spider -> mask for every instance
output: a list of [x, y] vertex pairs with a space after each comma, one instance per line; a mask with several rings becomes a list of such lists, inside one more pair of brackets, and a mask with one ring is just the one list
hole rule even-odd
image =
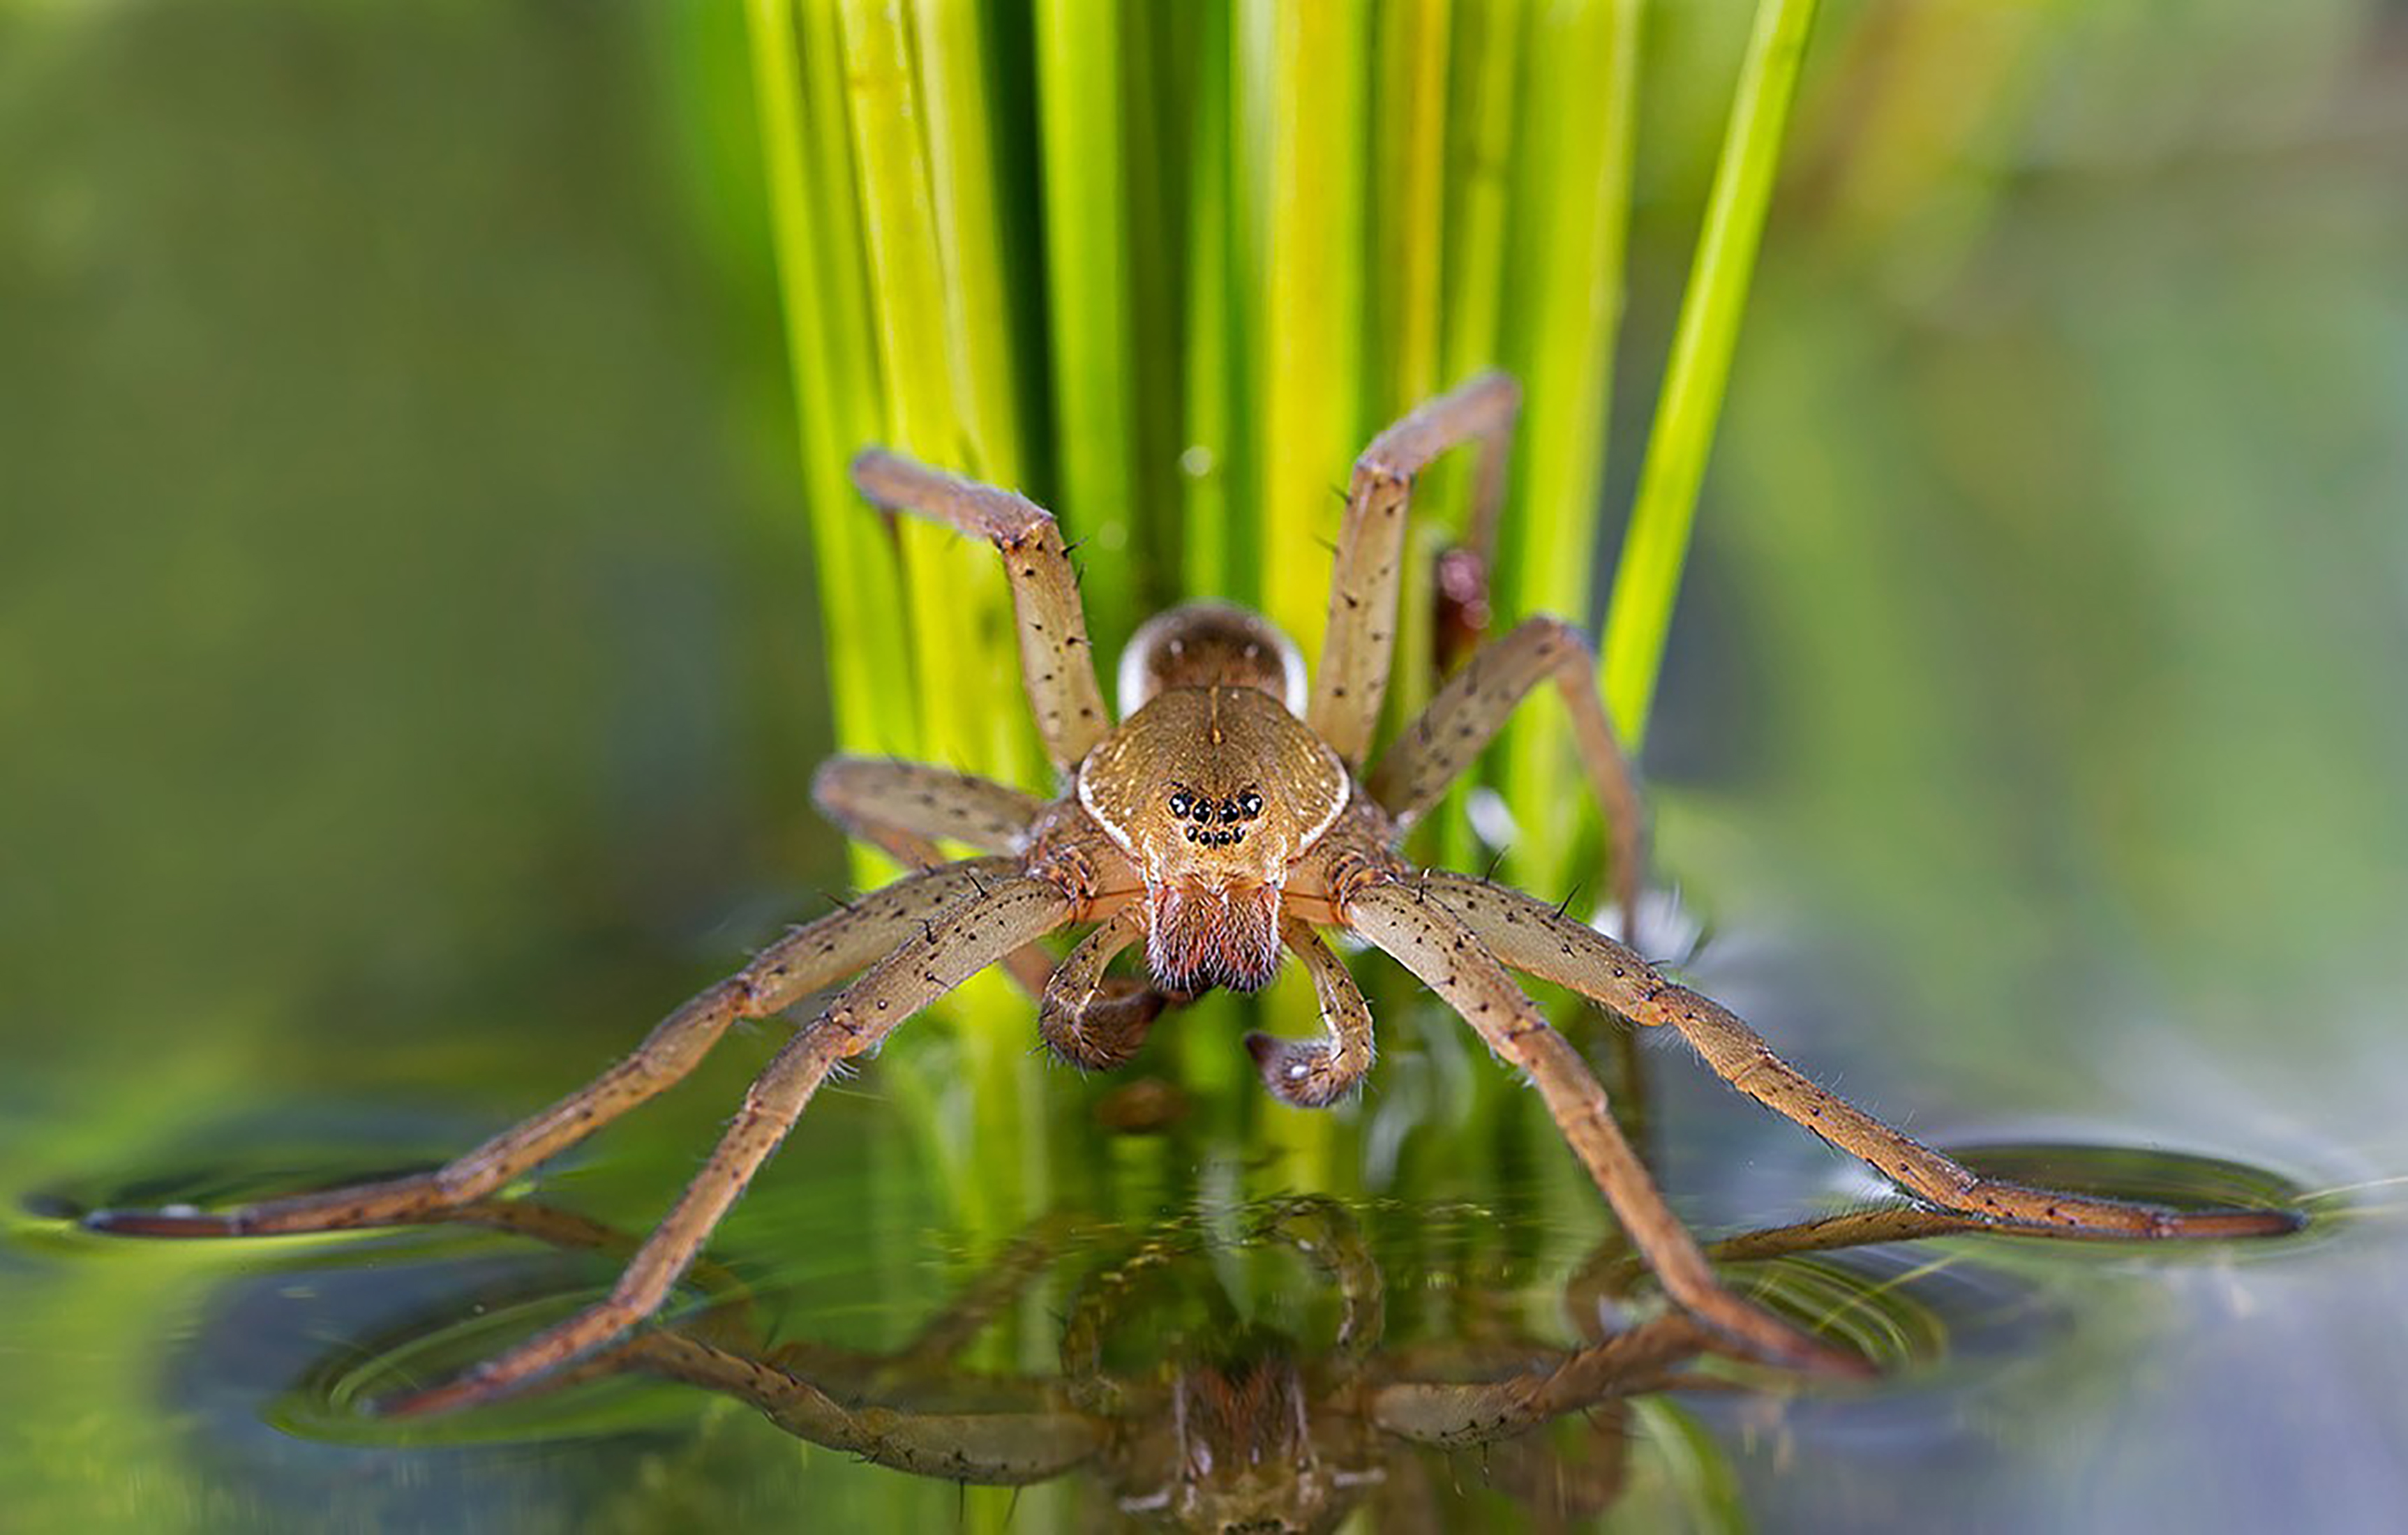
[[[788, 934], [667, 1016], [632, 1054], [565, 1098], [435, 1171], [222, 1212], [97, 1212], [89, 1224], [122, 1233], [189, 1236], [318, 1231], [426, 1219], [479, 1201], [680, 1080], [738, 1020], [770, 1016], [853, 976], [763, 1069], [712, 1155], [602, 1300], [456, 1378], [384, 1403], [399, 1414], [489, 1402], [620, 1336], [651, 1316], [830, 1075], [976, 973], [1002, 962], [1039, 990], [1039, 1032], [1055, 1054], [1086, 1069], [1116, 1066], [1132, 1055], [1165, 1003], [1210, 987], [1259, 990], [1293, 954], [1316, 988], [1325, 1038], [1246, 1041], [1270, 1093], [1299, 1107], [1330, 1105], [1360, 1084], [1374, 1057], [1369, 1006], [1320, 930], [1349, 931], [1403, 964], [1530, 1083], [1672, 1302], [1730, 1342], [1781, 1366], [1861, 1376], [1867, 1364], [1727, 1290], [1650, 1179], [1586, 1063], [1513, 980], [1513, 970], [1570, 988], [1640, 1026], [1672, 1027], [1733, 1087], [1859, 1158], [1926, 1204], [1991, 1226], [2120, 1239], [2234, 1237], [2290, 1231], [2298, 1218], [2276, 1211], [2179, 1212], [1985, 1179], [1815, 1085], [1735, 1015], [1561, 909], [1487, 880], [1406, 864], [1398, 843], [1535, 688], [1555, 681], [1612, 830], [1614, 893], [1627, 917], [1640, 887], [1640, 814], [1634, 779], [1600, 707], [1593, 653], [1568, 624], [1534, 616], [1478, 651], [1375, 761], [1370, 754], [1394, 646], [1402, 549], [1414, 476], [1450, 448], [1477, 445], [1481, 500], [1494, 507], [1520, 396], [1510, 378], [1489, 373], [1425, 404], [1377, 436], [1355, 463], [1339, 539], [1321, 665], [1309, 682], [1297, 647], [1263, 618], [1224, 604], [1183, 605], [1140, 626], [1117, 668], [1120, 721], [1107, 712], [1068, 558], [1053, 516], [1027, 500], [872, 448], [855, 458], [852, 478], [868, 500], [989, 539], [1001, 554], [1013, 598], [1025, 691], [1063, 791], [1051, 801], [949, 769], [857, 757], [834, 758], [815, 777], [814, 796], [838, 824], [924, 868]], [[1112, 957], [1141, 941], [1152, 986], [1106, 978]], [[1071, 925], [1091, 928], [1055, 966], [1038, 940]], [[939, 862], [939, 838], [982, 849], [982, 856]]]

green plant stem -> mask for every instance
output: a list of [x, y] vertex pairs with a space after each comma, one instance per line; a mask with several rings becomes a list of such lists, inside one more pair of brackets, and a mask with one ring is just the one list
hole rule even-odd
[[1059, 514], [1087, 544], [1082, 588], [1092, 635], [1125, 635], [1132, 620], [1131, 564], [1143, 551], [1138, 530], [1133, 425], [1128, 395], [1140, 384], [1128, 347], [1129, 315], [1120, 14], [1117, 0], [1039, 0], [1035, 16], [1051, 328], [1061, 486]]
[[1761, 0], [1727, 129], [1609, 609], [1604, 652], [1605, 689], [1611, 715], [1627, 746], [1635, 752], [1643, 740], [1700, 487], [1777, 170], [1790, 106], [1816, 7], [1814, 0]]

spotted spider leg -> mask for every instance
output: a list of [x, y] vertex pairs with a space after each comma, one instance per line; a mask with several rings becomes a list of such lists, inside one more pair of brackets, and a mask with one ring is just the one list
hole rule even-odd
[[1389, 676], [1398, 606], [1399, 576], [1413, 477], [1453, 446], [1477, 441], [1482, 452], [1478, 497], [1493, 504], [1501, 490], [1504, 457], [1520, 405], [1519, 385], [1503, 374], [1488, 373], [1424, 404], [1379, 434], [1356, 459], [1338, 541], [1328, 620], [1306, 719], [1309, 725], [1350, 766], [1363, 762], [1370, 748]]
[[1033, 796], [985, 778], [932, 766], [871, 757], [841, 755], [827, 759], [812, 777], [811, 794], [822, 812], [848, 834], [880, 848], [908, 867], [924, 868], [942, 862], [934, 845], [939, 839], [958, 840], [989, 854], [1016, 855], [1024, 850], [1045, 802]]
[[1507, 966], [1577, 991], [1641, 1026], [1671, 1026], [1733, 1087], [1869, 1165], [1919, 1198], [1987, 1226], [2117, 1239], [2198, 1239], [2273, 1235], [2297, 1228], [2298, 1216], [2280, 1211], [2176, 1212], [2114, 1199], [2028, 1187], [1985, 1178], [1885, 1124], [1815, 1083], [1781, 1057], [1746, 1024], [1713, 1000], [1674, 983], [1627, 948], [1527, 896], [1483, 881], [1433, 870], [1424, 879], [1429, 900], [1451, 911]]
[[989, 1384], [1016, 1401], [971, 1411], [949, 1412], [842, 1403], [790, 1368], [720, 1349], [673, 1331], [645, 1334], [631, 1344], [625, 1357], [634, 1368], [721, 1392], [755, 1406], [780, 1427], [809, 1442], [906, 1472], [982, 1485], [1025, 1485], [1056, 1477], [1095, 1457], [1111, 1442], [1111, 1426], [1059, 1402], [1034, 1382], [1011, 1392], [1012, 1383]]
[[1717, 1279], [1694, 1240], [1669, 1207], [1613, 1117], [1605, 1092], [1576, 1050], [1554, 1029], [1461, 915], [1426, 892], [1419, 877], [1373, 882], [1346, 897], [1339, 914], [1346, 924], [1399, 961], [1463, 1017], [1498, 1055], [1526, 1072], [1568, 1141], [1671, 1298], [1695, 1316], [1771, 1360], [1842, 1374], [1867, 1374], [1863, 1361], [1823, 1343], [1731, 1293]]
[[[1899, 1204], [1848, 1211], [1776, 1228], [1737, 1234], [1707, 1243], [1703, 1251], [1715, 1266], [1919, 1240], [1985, 1229], [1983, 1223], [1955, 1213]], [[1603, 1323], [1645, 1279], [1644, 1260], [1622, 1244], [1600, 1244], [1565, 1284], [1565, 1310], [1574, 1327], [1590, 1342], [1603, 1341], [1607, 1335]]]
[[1369, 1415], [1382, 1431], [1412, 1442], [1448, 1448], [1485, 1445], [1515, 1436], [1612, 1398], [1632, 1396], [1677, 1384], [1676, 1369], [1711, 1348], [1714, 1337], [1688, 1316], [1677, 1313], [1652, 1318], [1589, 1346], [1549, 1358], [1545, 1364], [1495, 1380], [1468, 1383], [1399, 1381], [1379, 1386], [1370, 1395]]
[[895, 1027], [1005, 955], [1065, 924], [1076, 909], [1070, 896], [1050, 882], [1001, 871], [877, 962], [779, 1052], [748, 1090], [744, 1103], [704, 1167], [658, 1227], [647, 1237], [607, 1298], [447, 1383], [384, 1404], [399, 1416], [455, 1410], [505, 1396], [530, 1379], [600, 1346], [653, 1313], [755, 1174], [779, 1146], [826, 1076], [842, 1062], [874, 1051]]
[[[1045, 803], [1035, 796], [984, 778], [932, 766], [858, 756], [839, 756], [827, 761], [814, 776], [811, 794], [824, 814], [849, 834], [880, 849], [909, 868], [928, 868], [944, 861], [938, 839], [956, 840], [987, 853], [1014, 855], [1025, 851]], [[1099, 982], [1088, 1002], [1098, 1028], [1143, 1030], [1172, 999], [1142, 981], [1114, 978]], [[1029, 945], [1012, 953], [1004, 968], [1032, 998], [1043, 999], [1052, 991], [1055, 961], [1042, 946]]]
[[1270, 1093], [1298, 1108], [1326, 1108], [1359, 1086], [1375, 1060], [1374, 1027], [1369, 1006], [1343, 963], [1309, 924], [1291, 916], [1283, 919], [1282, 940], [1305, 967], [1314, 987], [1326, 1038], [1320, 1040], [1291, 1040], [1257, 1031], [1248, 1035], [1244, 1042]]
[[1019, 495], [930, 468], [887, 451], [872, 449], [856, 455], [851, 467], [854, 483], [868, 499], [882, 506], [910, 512], [992, 541], [1003, 557], [1018, 625], [1025, 686], [1049, 758], [1058, 770], [1073, 769], [1106, 734], [1112, 724], [1099, 689], [1075, 575], [1054, 516]]
[[992, 856], [931, 869], [864, 896], [853, 904], [794, 929], [761, 951], [746, 968], [692, 998], [657, 1026], [637, 1049], [575, 1092], [433, 1172], [277, 1199], [222, 1212], [103, 1211], [85, 1217], [93, 1229], [134, 1235], [184, 1237], [308, 1232], [434, 1219], [492, 1193], [684, 1078], [738, 1019], [768, 1017], [876, 961], [978, 893], [1018, 879], [1018, 860]]
[[1379, 760], [1366, 785], [1370, 796], [1406, 827], [1433, 807], [1449, 785], [1469, 768], [1531, 690], [1552, 678], [1573, 722], [1579, 753], [1608, 825], [1612, 892], [1626, 935], [1634, 931], [1645, 865], [1645, 815], [1632, 766], [1619, 745], [1601, 704], [1595, 655], [1579, 631], [1553, 617], [1533, 617], [1483, 648], [1442, 686], [1423, 713], [1404, 729]]

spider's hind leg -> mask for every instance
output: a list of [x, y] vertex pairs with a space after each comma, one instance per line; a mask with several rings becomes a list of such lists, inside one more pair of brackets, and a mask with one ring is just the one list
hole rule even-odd
[[1434, 895], [1435, 874], [1428, 882], [1380, 880], [1346, 897], [1340, 913], [1346, 924], [1396, 958], [1446, 1001], [1498, 1055], [1528, 1075], [1568, 1142], [1670, 1296], [1690, 1313], [1766, 1358], [1831, 1374], [1869, 1374], [1867, 1364], [1740, 1298], [1719, 1281], [1690, 1234], [1674, 1215], [1612, 1115], [1605, 1092], [1577, 1051], [1547, 1021], [1466, 919]]
[[1010, 952], [1059, 927], [1075, 910], [1070, 897], [1050, 882], [999, 870], [974, 894], [909, 935], [850, 985], [779, 1052], [748, 1090], [745, 1101], [703, 1168], [639, 1249], [605, 1299], [444, 1384], [384, 1404], [402, 1416], [472, 1406], [507, 1395], [527, 1381], [603, 1345], [656, 1311], [717, 1226], [799, 1119], [821, 1083], [839, 1063], [873, 1053], [896, 1026]]
[[2298, 1228], [2300, 1218], [2289, 1212], [2239, 1210], [2180, 1212], [2097, 1197], [2015, 1185], [1983, 1177], [1947, 1155], [1903, 1134], [1814, 1082], [1783, 1058], [1749, 1026], [1717, 1002], [1670, 980], [1634, 952], [1553, 908], [1518, 892], [1434, 869], [1423, 879], [1430, 901], [1450, 911], [1508, 966], [1579, 992], [1640, 1025], [1668, 1025], [1679, 1031], [1729, 1085], [1864, 1162], [1916, 1197], [1982, 1224], [2103, 1238], [2218, 1238], [2277, 1235]]

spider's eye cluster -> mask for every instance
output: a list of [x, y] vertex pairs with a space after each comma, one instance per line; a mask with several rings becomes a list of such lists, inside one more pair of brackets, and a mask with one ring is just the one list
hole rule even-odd
[[1183, 831], [1187, 839], [1203, 846], [1230, 846], [1243, 839], [1245, 823], [1260, 817], [1265, 804], [1259, 794], [1250, 787], [1238, 795], [1216, 802], [1211, 796], [1194, 794], [1182, 788], [1168, 796], [1168, 807], [1175, 819], [1188, 823]]

